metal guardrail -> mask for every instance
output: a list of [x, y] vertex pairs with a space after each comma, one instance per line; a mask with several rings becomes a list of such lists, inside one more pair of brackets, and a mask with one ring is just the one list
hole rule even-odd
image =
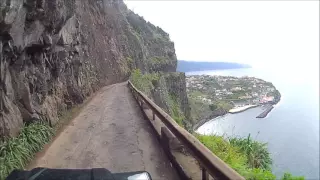
[[244, 180], [245, 178], [240, 175], [234, 170], [230, 167], [218, 157], [215, 155], [195, 137], [183, 128], [181, 127], [165, 112], [150, 99], [140, 91], [128, 80], [128, 85], [137, 101], [141, 107], [144, 103], [152, 110], [153, 114], [153, 121], [156, 115], [184, 146], [192, 153], [193, 157], [197, 159], [202, 169], [202, 180], [209, 180], [209, 174], [215, 179], [221, 179], [226, 180], [224, 179], [237, 180]]

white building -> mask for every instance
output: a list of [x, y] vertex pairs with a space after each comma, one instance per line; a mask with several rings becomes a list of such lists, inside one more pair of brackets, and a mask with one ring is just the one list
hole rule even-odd
[[211, 99], [203, 98], [202, 99], [203, 102], [211, 103], [212, 102]]
[[275, 89], [271, 87], [272, 88], [267, 88], [267, 90], [273, 92]]
[[240, 87], [235, 87], [230, 90], [232, 91], [239, 91], [243, 89]]

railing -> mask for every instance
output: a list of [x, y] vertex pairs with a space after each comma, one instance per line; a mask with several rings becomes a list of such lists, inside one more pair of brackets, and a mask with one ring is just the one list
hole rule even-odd
[[150, 110], [151, 108], [153, 115], [153, 120], [155, 120], [156, 115], [174, 135], [189, 151], [193, 156], [199, 163], [202, 169], [202, 180], [208, 180], [210, 175], [215, 179], [221, 179], [240, 180], [245, 179], [231, 168], [224, 162], [215, 155], [197, 139], [191, 134], [187, 131], [178, 125], [172, 118], [145, 95], [142, 92], [135, 88], [133, 84], [128, 80], [128, 85], [135, 98], [138, 102], [140, 106], [147, 105]]

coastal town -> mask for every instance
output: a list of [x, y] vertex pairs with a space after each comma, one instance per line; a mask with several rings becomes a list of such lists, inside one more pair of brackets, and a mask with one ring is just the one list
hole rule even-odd
[[192, 75], [186, 77], [186, 81], [187, 91], [189, 95], [189, 98], [192, 98], [197, 101], [201, 101], [205, 104], [212, 105], [222, 101], [226, 103], [230, 104], [229, 109], [229, 113], [234, 113], [241, 112], [247, 109], [261, 105], [269, 105], [271, 108], [273, 104], [279, 103], [280, 98], [280, 94], [278, 90], [274, 87], [272, 83], [263, 80], [258, 78], [243, 76], [245, 77], [221, 76], [199, 75]]

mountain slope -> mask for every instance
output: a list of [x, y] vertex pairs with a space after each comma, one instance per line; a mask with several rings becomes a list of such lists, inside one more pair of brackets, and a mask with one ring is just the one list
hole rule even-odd
[[177, 61], [173, 42], [169, 39], [169, 35], [160, 28], [153, 25], [128, 9], [122, 0], [40, 0], [30, 0], [26, 1], [18, 0], [0, 0], [0, 66], [1, 70], [0, 77], [0, 139], [6, 136], [16, 136], [23, 124], [35, 121], [45, 121], [53, 125], [59, 120], [59, 114], [69, 109], [74, 105], [82, 103], [85, 98], [103, 86], [127, 80], [132, 70], [138, 68], [145, 72], [161, 71], [166, 72], [176, 71]]

